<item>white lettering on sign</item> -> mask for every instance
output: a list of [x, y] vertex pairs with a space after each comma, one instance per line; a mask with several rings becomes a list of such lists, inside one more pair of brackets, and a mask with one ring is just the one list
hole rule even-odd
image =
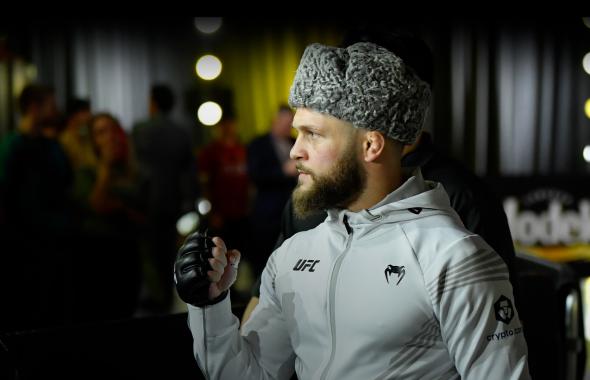
[[563, 210], [562, 203], [556, 200], [550, 201], [548, 210], [538, 213], [526, 210], [522, 211], [520, 209], [518, 200], [514, 197], [509, 197], [504, 200], [504, 207], [508, 220], [513, 239], [525, 245], [533, 245], [537, 244], [548, 245], [568, 244], [577, 243], [590, 243], [590, 201], [586, 199], [582, 199], [578, 204], [578, 210]]

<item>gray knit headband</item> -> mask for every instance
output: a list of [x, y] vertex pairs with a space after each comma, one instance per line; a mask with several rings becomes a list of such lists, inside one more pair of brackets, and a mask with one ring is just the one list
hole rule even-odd
[[386, 49], [373, 43], [361, 42], [345, 48], [330, 47], [316, 43], [309, 45], [304, 51], [290, 91], [289, 104], [293, 107], [309, 108], [351, 123], [355, 126], [382, 132], [388, 137], [408, 145], [414, 142], [422, 127], [429, 106], [431, 93], [428, 84], [421, 80], [412, 70], [407, 68], [401, 59]]

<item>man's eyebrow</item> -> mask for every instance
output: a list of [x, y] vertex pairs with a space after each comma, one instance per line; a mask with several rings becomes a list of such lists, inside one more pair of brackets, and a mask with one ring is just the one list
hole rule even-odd
[[319, 131], [320, 129], [319, 127], [312, 125], [306, 125], [308, 124], [302, 125], [294, 125], [293, 123], [292, 128], [294, 128], [299, 130], [310, 131]]

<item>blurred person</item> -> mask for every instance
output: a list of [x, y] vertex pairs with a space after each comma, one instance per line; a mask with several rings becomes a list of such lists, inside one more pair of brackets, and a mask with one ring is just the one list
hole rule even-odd
[[[89, 199], [92, 208], [96, 213], [105, 214], [121, 210], [132, 219], [137, 216], [134, 210], [129, 208], [126, 199], [117, 195], [124, 194], [125, 190], [136, 188], [136, 174], [129, 142], [127, 135], [117, 119], [112, 115], [105, 113], [101, 113], [90, 119], [91, 144], [96, 156], [97, 165], [95, 177]], [[122, 188], [120, 193], [116, 187]]]
[[[299, 133], [291, 153], [300, 174], [292, 202], [296, 215], [303, 216], [327, 208], [328, 218], [314, 229], [295, 234], [271, 255], [262, 276], [260, 303], [240, 332], [238, 319], [232, 315], [228, 289], [235, 280], [240, 259], [239, 251], [229, 250], [219, 236], [213, 239], [212, 259], [203, 260], [205, 249], [191, 235], [178, 253], [175, 274], [178, 292], [189, 307], [189, 324], [194, 340], [194, 357], [207, 378], [289, 378], [295, 371], [299, 378], [401, 378], [528, 379], [527, 351], [505, 263], [481, 237], [466, 230], [441, 184], [424, 180], [419, 169], [403, 171], [401, 164], [403, 145], [412, 145], [420, 132], [430, 101], [430, 87], [394, 53], [372, 42], [358, 42], [341, 49], [314, 43], [306, 48], [293, 81], [289, 101], [296, 110], [293, 125]], [[506, 318], [498, 313], [498, 308], [511, 309]]]
[[248, 234], [248, 210], [249, 185], [247, 171], [247, 151], [243, 143], [239, 140], [235, 118], [230, 115], [224, 117], [216, 126], [216, 137], [202, 149], [199, 155], [199, 171], [201, 180], [203, 184], [203, 194], [211, 203], [211, 209], [208, 219], [208, 226], [212, 234], [222, 234], [234, 246], [244, 249]]
[[280, 219], [282, 210], [296, 184], [297, 171], [295, 167], [295, 161], [289, 157], [289, 152], [294, 142], [291, 136], [291, 128], [293, 117], [293, 111], [286, 105], [281, 105], [278, 110], [271, 124], [270, 132], [253, 140], [248, 147], [248, 174], [257, 189], [251, 216], [251, 234], [255, 237], [247, 259], [254, 264], [254, 270], [256, 275], [260, 274], [272, 249], [280, 231]]
[[96, 157], [96, 167], [87, 167], [77, 176], [76, 197], [83, 212], [80, 224], [81, 235], [77, 244], [85, 248], [75, 251], [72, 259], [76, 263], [75, 268], [84, 268], [84, 271], [75, 271], [74, 320], [80, 321], [114, 319], [131, 317], [137, 308], [140, 282], [140, 268], [138, 240], [140, 226], [143, 221], [143, 205], [137, 178], [132, 150], [127, 135], [116, 118], [107, 113], [101, 113], [94, 116], [89, 123], [90, 140]]
[[75, 170], [81, 167], [96, 166], [96, 158], [91, 143], [89, 131], [89, 123], [92, 116], [90, 102], [84, 99], [72, 99], [68, 101], [66, 112], [66, 122], [64, 130], [59, 136], [59, 140], [68, 156], [72, 166]]
[[55, 128], [58, 113], [53, 88], [33, 83], [25, 87], [21, 93], [18, 102], [21, 115], [17, 130], [5, 138], [0, 149], [0, 207], [4, 216], [0, 223], [0, 232], [3, 243], [0, 267], [0, 275], [4, 306], [0, 318], [0, 328], [27, 328], [54, 325], [64, 322], [67, 313], [65, 304], [67, 300], [64, 271], [72, 228], [72, 207], [69, 197], [72, 181], [72, 172], [66, 155], [58, 142], [53, 138], [47, 138], [45, 131]]
[[15, 138], [21, 136], [43, 136], [43, 130], [49, 128], [55, 124], [59, 116], [53, 88], [49, 86], [37, 84], [30, 84], [23, 89], [19, 97], [18, 103], [20, 114], [20, 119], [15, 131], [9, 132], [2, 140], [0, 144], [0, 182], [4, 180], [6, 165], [6, 161]]
[[149, 119], [134, 125], [132, 135], [138, 162], [142, 189], [147, 198], [147, 222], [142, 235], [142, 256], [144, 263], [144, 293], [142, 297], [142, 308], [145, 312], [162, 313], [168, 312], [172, 306], [173, 288], [170, 272], [177, 247], [178, 234], [176, 230], [176, 223], [183, 214], [194, 210], [198, 192], [195, 161], [191, 136], [187, 129], [177, 124], [170, 116], [175, 104], [175, 96], [170, 87], [163, 84], [155, 84], [151, 87], [149, 99]]

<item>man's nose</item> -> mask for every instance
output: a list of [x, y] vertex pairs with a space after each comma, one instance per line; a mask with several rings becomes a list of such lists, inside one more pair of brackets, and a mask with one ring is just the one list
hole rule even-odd
[[298, 135], [297, 140], [296, 138], [295, 143], [293, 146], [290, 151], [290, 158], [294, 160], [298, 160], [305, 159], [306, 157], [306, 151], [301, 140], [301, 135]]

